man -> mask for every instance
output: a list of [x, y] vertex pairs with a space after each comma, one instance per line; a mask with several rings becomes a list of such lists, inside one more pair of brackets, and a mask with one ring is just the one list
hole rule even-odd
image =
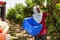
[[45, 19], [47, 16], [48, 14], [49, 16], [49, 14], [45, 12], [43, 14], [40, 10], [40, 8], [37, 4], [37, 6], [34, 6], [33, 9], [34, 14], [33, 15], [34, 20], [39, 23], [43, 25], [43, 27], [40, 33], [35, 36], [35, 40], [41, 40], [39, 39], [43, 40], [47, 40], [46, 37], [46, 30], [47, 32], [46, 28], [46, 24]]

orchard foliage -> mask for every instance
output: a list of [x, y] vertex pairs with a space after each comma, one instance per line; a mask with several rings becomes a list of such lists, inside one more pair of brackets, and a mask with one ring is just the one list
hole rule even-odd
[[38, 5], [39, 5], [42, 10], [49, 13], [51, 15], [46, 18], [47, 28], [47, 36], [51, 36], [51, 39], [54, 40], [59, 40], [60, 36], [60, 0], [46, 0], [47, 1], [46, 5], [47, 4], [45, 8], [44, 6], [45, 0], [29, 0], [25, 0], [25, 2], [27, 6], [24, 6], [24, 5], [20, 3], [16, 4], [17, 5], [13, 8], [10, 8], [8, 11], [7, 15], [7, 19], [16, 23], [21, 24], [22, 24], [22, 22], [24, 18], [32, 16], [33, 12], [32, 10], [33, 6]]

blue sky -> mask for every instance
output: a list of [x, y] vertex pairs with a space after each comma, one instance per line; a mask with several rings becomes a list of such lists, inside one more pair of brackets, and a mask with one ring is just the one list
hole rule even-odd
[[16, 3], [24, 3], [22, 4], [26, 5], [24, 1], [26, 0], [0, 0], [1, 1], [5, 1], [6, 3], [6, 10], [10, 8], [10, 7], [14, 7]]

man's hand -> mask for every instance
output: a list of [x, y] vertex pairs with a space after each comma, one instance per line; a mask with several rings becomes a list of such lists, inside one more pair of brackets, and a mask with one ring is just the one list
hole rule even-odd
[[47, 12], [47, 16], [50, 16], [52, 14], [48, 13]]

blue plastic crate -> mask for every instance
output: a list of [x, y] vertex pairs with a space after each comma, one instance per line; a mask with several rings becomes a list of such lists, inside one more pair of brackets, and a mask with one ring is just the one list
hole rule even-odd
[[40, 33], [41, 30], [43, 25], [38, 23], [31, 17], [27, 18], [25, 18], [22, 25], [23, 29], [27, 31], [30, 35], [34, 36]]

